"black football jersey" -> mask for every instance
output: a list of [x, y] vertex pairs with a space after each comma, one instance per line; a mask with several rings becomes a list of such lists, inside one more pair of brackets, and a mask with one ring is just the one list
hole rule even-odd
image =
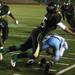
[[61, 20], [61, 15], [56, 13], [57, 14], [51, 14], [47, 13], [44, 18], [42, 23], [41, 24], [42, 29], [50, 31], [51, 30], [55, 29], [57, 26], [57, 22], [58, 24]]
[[63, 5], [61, 8], [62, 12], [67, 16], [74, 16], [74, 9], [72, 5]]

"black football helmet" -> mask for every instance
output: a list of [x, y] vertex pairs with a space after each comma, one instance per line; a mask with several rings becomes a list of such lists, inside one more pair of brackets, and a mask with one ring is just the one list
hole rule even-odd
[[48, 13], [55, 13], [57, 11], [57, 7], [54, 5], [50, 5], [52, 6], [47, 6], [47, 8], [46, 9]]
[[57, 8], [57, 5], [53, 2], [55, 1], [50, 1], [48, 4], [46, 9], [48, 13], [51, 13], [56, 12]]

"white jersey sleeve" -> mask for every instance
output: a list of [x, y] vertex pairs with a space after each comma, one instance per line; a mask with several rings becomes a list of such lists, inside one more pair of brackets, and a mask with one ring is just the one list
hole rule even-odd
[[57, 24], [61, 29], [65, 30], [66, 28], [66, 26], [61, 22]]

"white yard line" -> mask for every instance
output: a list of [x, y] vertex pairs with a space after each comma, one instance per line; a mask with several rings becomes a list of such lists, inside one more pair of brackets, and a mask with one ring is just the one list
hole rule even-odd
[[71, 64], [61, 63], [55, 63], [59, 65], [69, 66]]
[[23, 25], [22, 23], [22, 25], [18, 24], [19, 25], [12, 24], [10, 25], [9, 26], [9, 27], [14, 28], [29, 28], [32, 29], [37, 27], [35, 26], [29, 26], [26, 24]]
[[75, 53], [69, 53], [70, 55], [74, 55], [75, 57]]
[[74, 68], [75, 66], [75, 64], [74, 64], [70, 66], [62, 70], [61, 70], [54, 75], [60, 75]]
[[11, 34], [13, 35], [9, 34], [9, 37], [15, 37], [24, 38], [24, 37], [26, 38], [30, 35], [20, 35], [16, 34], [16, 35]]
[[54, 69], [49, 69], [49, 73], [50, 71], [55, 72], [57, 71]]

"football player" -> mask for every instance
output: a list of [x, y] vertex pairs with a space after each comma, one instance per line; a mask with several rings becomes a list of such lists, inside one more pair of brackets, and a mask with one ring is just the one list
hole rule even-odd
[[[2, 33], [2, 37], [1, 35], [2, 41], [2, 43], [3, 45], [8, 38], [9, 27], [8, 26], [7, 16], [9, 16], [14, 20], [16, 24], [18, 24], [18, 20], [16, 20], [14, 16], [12, 14], [9, 7], [6, 3], [1, 0], [0, 1], [0, 29]], [[0, 44], [0, 46], [1, 46], [1, 45]]]
[[71, 27], [74, 32], [75, 32], [75, 23], [74, 10], [74, 5], [73, 7], [72, 3], [68, 2], [64, 2], [64, 3], [61, 7], [61, 11], [63, 18], [64, 21], [66, 17], [66, 19], [67, 21]]
[[[50, 60], [52, 60], [52, 64], [60, 61], [60, 59], [63, 55], [66, 50], [68, 50], [68, 44], [67, 44], [67, 41], [63, 37], [57, 34], [49, 35], [44, 38], [44, 40], [42, 41], [42, 50], [41, 51], [45, 51], [48, 55], [52, 55], [52, 58]], [[49, 62], [45, 59], [45, 56], [42, 58], [41, 61], [39, 62], [40, 66], [43, 66], [43, 64], [45, 64]], [[30, 59], [27, 62], [28, 65], [33, 64], [35, 60], [34, 59]], [[17, 54], [17, 55], [15, 54], [13, 55], [14, 56], [14, 58], [17, 57], [17, 55], [19, 56], [20, 54]], [[13, 59], [12, 61], [11, 64], [13, 66]], [[16, 56], [15, 56], [16, 55]]]

